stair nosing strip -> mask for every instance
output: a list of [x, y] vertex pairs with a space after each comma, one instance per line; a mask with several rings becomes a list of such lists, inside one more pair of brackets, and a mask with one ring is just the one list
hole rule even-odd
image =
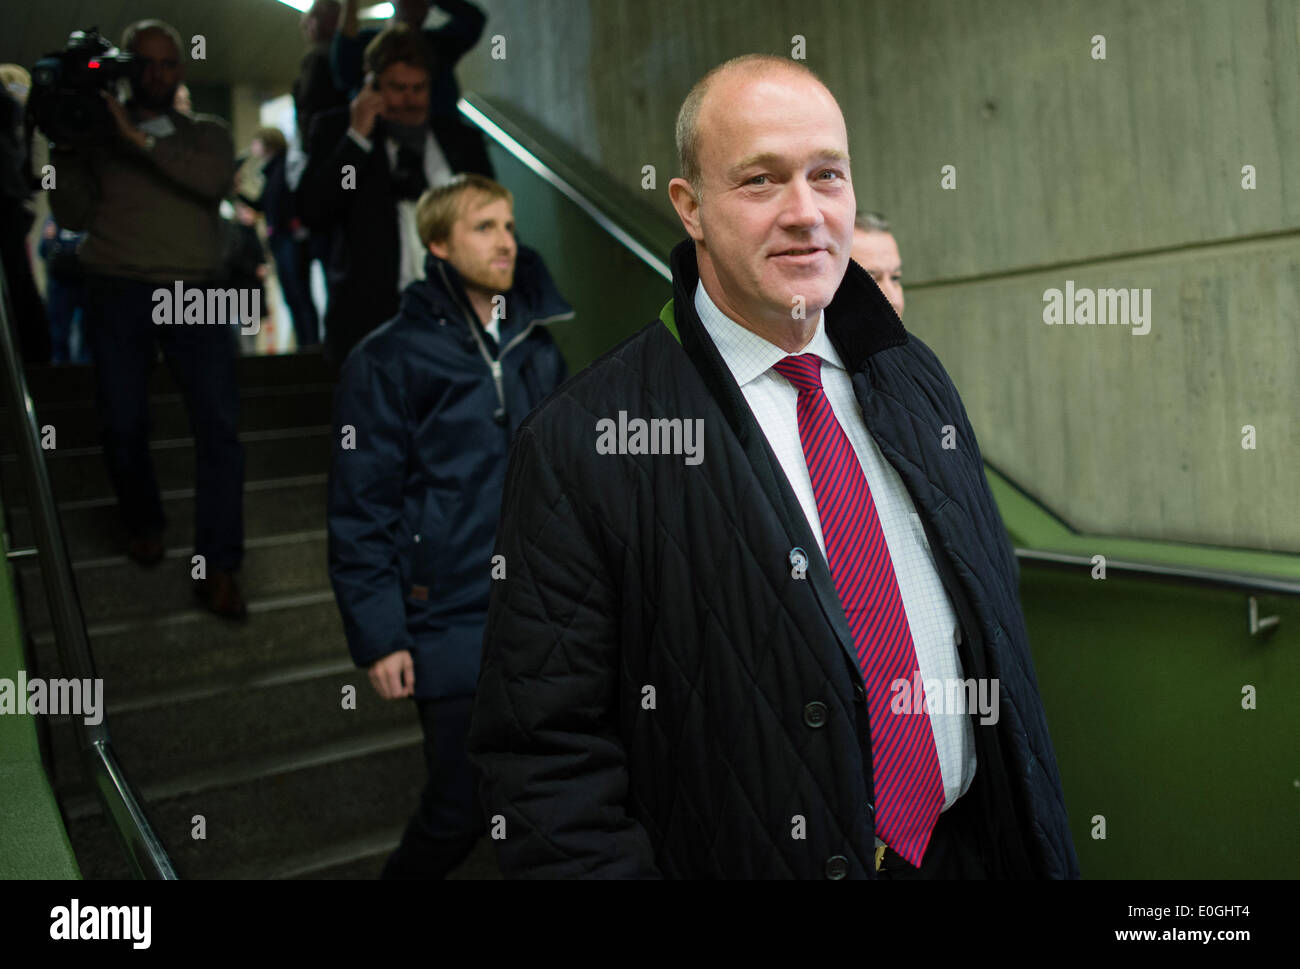
[[[328, 483], [328, 472], [316, 472], [305, 475], [259, 479], [244, 482], [244, 493], [263, 492]], [[86, 499], [76, 499], [55, 503], [59, 512], [85, 510], [104, 507], [111, 508], [118, 504], [115, 496]], [[161, 491], [160, 495], [162, 502], [191, 499], [195, 498], [196, 490], [192, 487]], [[24, 505], [9, 508], [10, 514], [16, 517], [30, 515], [29, 509]]]
[[[103, 621], [87, 625], [87, 635], [93, 640], [97, 637], [113, 635], [166, 626], [181, 625], [213, 618], [207, 610], [195, 607], [169, 613], [150, 619], [134, 619]], [[332, 589], [319, 591], [295, 593], [246, 601], [250, 615], [269, 613], [284, 609], [313, 606], [335, 601]], [[33, 642], [38, 645], [54, 645], [53, 628], [44, 626], [31, 632]]]
[[[336, 387], [334, 383], [322, 381], [313, 383], [286, 385], [268, 385], [240, 386], [240, 398], [270, 398], [280, 396], [292, 396], [326, 392], [333, 393]], [[95, 408], [97, 404], [91, 390], [91, 396], [69, 400], [54, 400], [45, 402], [33, 401], [34, 407], [38, 410], [45, 408], [47, 413], [53, 410], [70, 410], [76, 408]], [[150, 393], [148, 399], [150, 403], [184, 403], [184, 396], [179, 392], [169, 392]], [[2, 407], [0, 415], [9, 409]]]
[[146, 711], [179, 703], [186, 703], [210, 698], [234, 691], [259, 690], [323, 679], [358, 669], [343, 648], [340, 657], [258, 671], [252, 678], [218, 677], [167, 691], [139, 694], [106, 706], [106, 713], [110, 719], [115, 716]]
[[[270, 549], [279, 546], [311, 541], [318, 541], [328, 538], [328, 529], [310, 529], [245, 539], [244, 549]], [[130, 563], [130, 558], [124, 554], [75, 560], [71, 563], [74, 572], [106, 568], [117, 568]], [[192, 551], [178, 547], [164, 549], [164, 561], [183, 562], [192, 558]], [[39, 560], [24, 560], [17, 567], [32, 572], [39, 571]]]
[[[240, 444], [246, 444], [289, 439], [310, 435], [328, 438], [333, 429], [331, 424], [314, 424], [285, 428], [278, 428], [255, 431], [243, 431], [238, 434]], [[98, 456], [102, 454], [102, 444], [70, 448], [53, 448], [46, 456], [47, 461]], [[195, 447], [195, 439], [191, 436], [150, 440], [149, 451], [177, 450]], [[0, 462], [16, 463], [19, 456], [15, 453], [0, 455]]]
[[[333, 852], [319, 850], [299, 853], [280, 863], [266, 866], [270, 871], [257, 876], [264, 880], [290, 880], [325, 869], [353, 863], [360, 860], [382, 854], [390, 854], [400, 842], [405, 827], [399, 826], [390, 829], [385, 836], [353, 839], [345, 843], [342, 848]], [[232, 880], [236, 876], [224, 872], [213, 876], [214, 880]], [[240, 869], [227, 869], [227, 872], [234, 872]]]
[[[384, 731], [364, 740], [337, 741], [326, 745], [290, 755], [265, 755], [247, 763], [237, 761], [197, 771], [164, 781], [151, 781], [134, 785], [147, 808], [153, 809], [161, 802], [225, 787], [237, 787], [275, 776], [293, 773], [423, 744], [423, 732], [420, 726]], [[70, 819], [78, 820], [101, 812], [98, 798], [92, 794], [77, 794], [66, 799], [65, 812]], [[130, 774], [130, 764], [124, 764], [125, 771]]]

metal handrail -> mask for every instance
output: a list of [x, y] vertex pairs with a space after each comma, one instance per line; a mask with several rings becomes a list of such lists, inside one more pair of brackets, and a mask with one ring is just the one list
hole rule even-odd
[[[0, 348], [17, 439], [19, 462], [22, 468], [45, 593], [58, 652], [65, 676], [83, 680], [97, 680], [82, 608], [40, 441], [33, 404], [10, 325], [13, 315], [6, 274], [0, 270]], [[106, 713], [98, 724], [88, 726], [81, 717], [71, 718], [79, 740], [79, 754], [110, 821], [138, 878], [175, 881], [177, 874], [113, 748]]]
[[666, 262], [654, 254], [647, 245], [614, 220], [592, 191], [577, 187], [578, 176], [572, 169], [525, 134], [517, 123], [506, 117], [500, 109], [489, 104], [482, 96], [467, 92], [458, 103], [458, 108], [468, 121], [480, 129], [506, 151], [579, 207], [598, 225], [652, 270], [671, 284], [673, 274]]
[[[618, 225], [611, 211], [613, 206], [589, 185], [582, 185], [583, 175], [565, 163], [526, 132], [524, 124], [478, 94], [466, 92], [457, 106], [464, 117], [491, 138], [504, 150], [576, 204], [601, 227], [653, 270], [671, 282], [671, 270], [646, 247], [645, 239], [639, 240], [632, 234], [636, 227]], [[1204, 584], [1283, 594], [1300, 594], [1300, 583], [1288, 578], [1169, 565], [1152, 562], [1107, 560], [1108, 570], [1184, 580]], [[1028, 548], [1015, 548], [1017, 559], [1045, 564], [1091, 566], [1089, 557]]]
[[[1300, 582], [1285, 578], [1222, 570], [1214, 570], [1195, 567], [1167, 565], [1160, 563], [1118, 560], [1107, 558], [1105, 564], [1106, 571], [1180, 580], [1201, 584], [1275, 594], [1300, 595]], [[1072, 567], [1092, 568], [1093, 560], [1090, 556], [1016, 547], [1015, 554], [1021, 561]]]

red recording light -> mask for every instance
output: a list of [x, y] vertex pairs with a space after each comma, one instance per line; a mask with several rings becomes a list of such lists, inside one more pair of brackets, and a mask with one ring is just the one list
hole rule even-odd
[[97, 60], [90, 60], [87, 65], [89, 69], [100, 69], [101, 63]]

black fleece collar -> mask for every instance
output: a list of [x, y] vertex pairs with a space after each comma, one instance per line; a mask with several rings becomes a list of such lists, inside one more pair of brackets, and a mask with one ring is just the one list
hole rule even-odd
[[[907, 333], [892, 307], [870, 275], [851, 259], [845, 276], [825, 312], [827, 332], [850, 373], [858, 372], [873, 353], [907, 343]], [[674, 284], [674, 315], [686, 346], [686, 331], [693, 331], [696, 336], [705, 332], [694, 307], [695, 290], [699, 277], [695, 243], [687, 238], [673, 249], [670, 260]]]
[[[869, 274], [851, 260], [845, 277], [825, 311], [827, 333], [850, 374], [863, 370], [869, 357], [879, 351], [905, 344], [908, 338], [905, 329], [886, 298]], [[688, 238], [674, 248], [670, 257], [674, 288], [673, 316], [682, 348], [695, 363], [711, 394], [722, 408], [731, 426], [745, 445], [756, 426], [742, 393], [696, 312], [694, 298], [699, 278], [694, 241]]]

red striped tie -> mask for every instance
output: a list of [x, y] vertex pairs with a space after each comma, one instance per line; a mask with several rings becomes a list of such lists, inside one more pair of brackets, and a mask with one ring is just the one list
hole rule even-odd
[[944, 801], [944, 789], [925, 696], [911, 696], [913, 715], [891, 713], [892, 684], [899, 680], [919, 682], [915, 648], [888, 549], [867, 481], [852, 447], [822, 389], [820, 356], [811, 353], [786, 357], [773, 366], [798, 390], [797, 421], [823, 532], [829, 568], [851, 632], [865, 687], [871, 732], [877, 835], [913, 866], [919, 867]]

